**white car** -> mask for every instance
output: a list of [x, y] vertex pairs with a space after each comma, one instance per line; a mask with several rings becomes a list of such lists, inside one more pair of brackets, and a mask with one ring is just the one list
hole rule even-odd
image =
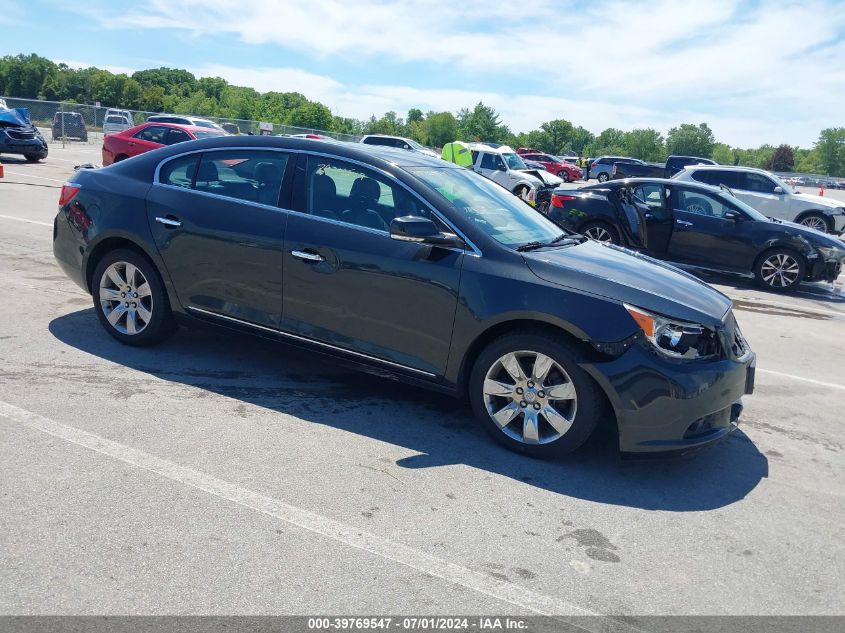
[[402, 137], [376, 134], [368, 135], [361, 138], [360, 143], [371, 145], [394, 147], [402, 149], [414, 151], [436, 158], [441, 158], [438, 154], [432, 150], [423, 146], [414, 140]]
[[129, 125], [129, 127], [134, 127], [135, 125], [133, 114], [129, 110], [113, 108], [107, 109], [105, 114], [104, 121], [108, 119], [111, 116], [117, 116], [124, 117]]
[[0, 99], [0, 110], [7, 109], [8, 109], [8, 107], [5, 100], [4, 99]]
[[145, 122], [171, 123], [175, 124], [188, 125], [213, 129], [225, 132], [221, 126], [211, 120], [187, 115], [178, 115], [164, 114], [162, 115], [154, 115], [147, 118]]
[[482, 143], [471, 143], [467, 145], [472, 152], [473, 164], [472, 169], [509, 190], [518, 196], [530, 202], [535, 200], [537, 190], [545, 186], [545, 182], [539, 178], [527, 172], [528, 168], [521, 157], [511, 148], [505, 145], [493, 146]]
[[698, 182], [716, 186], [723, 185], [729, 188], [736, 197], [766, 216], [783, 220], [795, 222], [825, 232], [841, 234], [845, 229], [845, 203], [838, 200], [798, 192], [774, 174], [764, 170], [746, 167], [714, 165], [690, 165], [674, 175], [673, 179]]
[[106, 116], [102, 127], [104, 136], [111, 134], [118, 133], [133, 127], [129, 120], [124, 116], [113, 114]]

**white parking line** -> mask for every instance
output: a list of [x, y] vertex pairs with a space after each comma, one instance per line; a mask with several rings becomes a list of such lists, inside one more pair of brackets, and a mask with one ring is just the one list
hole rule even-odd
[[[155, 473], [165, 478], [194, 488], [333, 540], [396, 562], [421, 572], [539, 614], [563, 616], [595, 616], [599, 614], [568, 603], [557, 597], [541, 594], [511, 582], [499, 580], [488, 575], [439, 558], [386, 538], [363, 531], [359, 528], [291, 505], [215, 477], [94, 434], [47, 418], [0, 400], [0, 417], [107, 456], [140, 469]], [[620, 630], [639, 631], [636, 627], [611, 619], [603, 618], [595, 622], [595, 630], [608, 631]]]
[[51, 227], [54, 225], [51, 223], [43, 222], [29, 219], [12, 216], [4, 215], [0, 214], [0, 218], [34, 224], [47, 227]]
[[760, 373], [764, 373], [792, 379], [830, 388], [841, 390], [845, 390], [845, 385], [836, 384], [793, 375], [772, 370], [764, 369], [758, 367], [756, 371]]
[[6, 170], [6, 174], [14, 175], [19, 176], [56, 182], [64, 184], [68, 180], [62, 180], [28, 174], [29, 173], [14, 172]]

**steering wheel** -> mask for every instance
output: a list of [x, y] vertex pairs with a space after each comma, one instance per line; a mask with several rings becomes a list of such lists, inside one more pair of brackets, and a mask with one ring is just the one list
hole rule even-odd
[[705, 198], [693, 197], [685, 200], [685, 210], [690, 213], [709, 216], [714, 216], [712, 206]]

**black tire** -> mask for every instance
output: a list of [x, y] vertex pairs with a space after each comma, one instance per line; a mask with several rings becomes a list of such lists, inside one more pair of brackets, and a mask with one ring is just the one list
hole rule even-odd
[[564, 170], [563, 170], [558, 173], [558, 174], [563, 180], [564, 182], [568, 183], [572, 180], [571, 179], [568, 172]]
[[37, 162], [41, 160], [42, 156], [38, 154], [25, 154], [24, 157], [26, 161], [31, 162]]
[[[147, 257], [135, 251], [127, 249], [117, 249], [102, 257], [95, 268], [91, 281], [92, 297], [95, 311], [101, 323], [108, 333], [122, 343], [133, 346], [150, 346], [161, 342], [169, 337], [176, 331], [177, 327], [173, 317], [165, 288], [157, 269]], [[101, 282], [107, 269], [116, 263], [119, 267], [121, 263], [128, 263], [135, 267], [149, 286], [149, 302], [143, 296], [136, 301], [152, 314], [141, 330], [133, 334], [121, 331], [108, 320], [101, 300]], [[118, 324], [125, 322], [128, 317], [119, 317]], [[142, 283], [132, 289], [140, 291]], [[107, 302], [109, 306], [116, 304]]]
[[128, 156], [123, 154], [120, 154], [115, 158], [113, 162], [116, 163], [124, 160], [128, 158]]
[[[620, 237], [618, 232], [613, 226], [608, 223], [599, 221], [585, 223], [579, 230], [579, 233], [591, 238], [595, 241], [617, 245], [621, 243]], [[599, 239], [599, 235], [602, 230], [610, 239]]]
[[814, 229], [821, 230], [822, 225], [824, 228], [823, 232], [830, 233], [833, 228], [829, 217], [822, 213], [818, 212], [811, 212], [803, 215], [798, 222], [800, 224]]
[[524, 196], [529, 190], [527, 186], [523, 185], [518, 185], [520, 186], [515, 187], [512, 193], [521, 199], [525, 200]]
[[598, 175], [597, 179], [600, 183], [604, 183], [608, 181], [609, 179], [609, 175], [605, 172], [603, 172]]
[[[477, 419], [494, 440], [511, 450], [535, 457], [544, 458], [554, 457], [575, 451], [587, 440], [597, 425], [602, 409], [599, 388], [589, 375], [576, 364], [579, 357], [576, 347], [562, 335], [538, 330], [520, 330], [500, 337], [487, 346], [475, 361], [468, 385], [470, 402]], [[547, 421], [541, 425], [544, 430], [552, 434], [546, 436], [547, 443], [526, 443], [510, 436], [524, 421], [524, 412], [517, 413], [513, 420], [502, 429], [488, 412], [484, 391], [484, 387], [488, 372], [495, 369], [501, 358], [513, 352], [537, 352], [549, 357], [566, 372], [575, 392], [574, 416], [568, 429], [554, 439], [549, 439], [557, 434]], [[502, 398], [502, 402], [508, 407], [513, 400], [510, 396]], [[531, 368], [523, 367], [526, 374], [530, 376]], [[498, 401], [493, 408], [498, 408]], [[549, 375], [557, 371], [553, 369]]]
[[[755, 264], [754, 272], [758, 284], [767, 289], [777, 292], [787, 292], [794, 291], [804, 279], [806, 274], [806, 264], [803, 257], [791, 249], [776, 247], [765, 252], [759, 256]], [[772, 277], [772, 271], [777, 269], [777, 258], [790, 258], [794, 265], [787, 260], [783, 260], [784, 274], [779, 275], [776, 271]], [[785, 276], [789, 283], [782, 285]]]

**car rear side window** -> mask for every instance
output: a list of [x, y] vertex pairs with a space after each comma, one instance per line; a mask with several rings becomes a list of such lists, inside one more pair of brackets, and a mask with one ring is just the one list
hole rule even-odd
[[308, 214], [373, 229], [388, 231], [390, 222], [396, 217], [409, 216], [429, 217], [428, 210], [413, 196], [404, 189], [378, 173], [359, 165], [322, 157], [309, 156], [305, 173], [306, 200], [304, 210]]
[[161, 126], [152, 125], [141, 130], [134, 134], [134, 138], [160, 144], [164, 144], [168, 128]]
[[189, 154], [169, 161], [162, 166], [159, 175], [159, 183], [190, 189], [193, 184], [192, 180], [196, 170], [196, 166], [200, 158], [200, 154]]
[[183, 130], [176, 128], [170, 128], [167, 135], [166, 140], [166, 145], [171, 145], [191, 140], [191, 138], [188, 133]]
[[285, 153], [255, 150], [231, 150], [205, 153], [196, 168], [189, 168], [186, 175], [192, 179], [196, 191], [273, 206], [278, 206], [281, 187], [289, 156]]

